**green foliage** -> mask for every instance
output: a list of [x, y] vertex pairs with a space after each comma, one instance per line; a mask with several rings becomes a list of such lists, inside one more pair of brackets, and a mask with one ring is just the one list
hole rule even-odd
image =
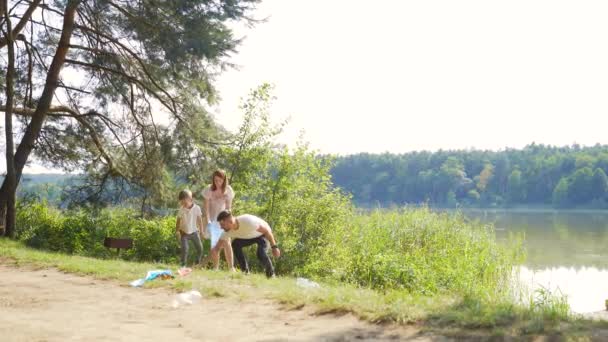
[[109, 258], [115, 256], [115, 251], [111, 251], [103, 246], [104, 237], [122, 237], [135, 239], [134, 248], [124, 251], [119, 255], [126, 260], [132, 260], [164, 262], [171, 262], [176, 260], [178, 247], [174, 234], [175, 228], [175, 221], [174, 217], [158, 218], [150, 220], [139, 217], [136, 212], [125, 209], [105, 209], [101, 210], [79, 209], [67, 211], [63, 211], [53, 208], [42, 202], [21, 202], [17, 211], [17, 238], [25, 242], [29, 247], [72, 254], [102, 258]]
[[[228, 171], [232, 186], [238, 194], [234, 204], [236, 213], [252, 213], [264, 218], [268, 221], [280, 242], [281, 248], [286, 257], [279, 259], [276, 263], [277, 271], [281, 273], [297, 273], [317, 256], [319, 249], [328, 248], [326, 234], [339, 227], [351, 213], [351, 206], [348, 198], [333, 186], [330, 175], [332, 160], [328, 158], [319, 158], [305, 143], [301, 143], [293, 149], [276, 145], [273, 141], [281, 131], [281, 126], [273, 126], [270, 121], [268, 112], [272, 99], [270, 85], [265, 84], [251, 92], [241, 106], [245, 114], [242, 126], [237, 134], [237, 144], [233, 147], [225, 147], [220, 150], [224, 165]], [[250, 250], [250, 257], [254, 256]]]
[[608, 177], [604, 171], [604, 170], [600, 168], [596, 168], [593, 174], [592, 185], [592, 194], [593, 198], [598, 199], [604, 199], [608, 193]]
[[[463, 216], [432, 212], [428, 209], [408, 209], [400, 211], [377, 211], [367, 214], [356, 214], [349, 210], [348, 201], [337, 192], [329, 191], [320, 195], [319, 184], [315, 181], [315, 187], [312, 183], [282, 189], [280, 204], [276, 204], [269, 218], [285, 255], [276, 262], [278, 273], [308, 276], [385, 291], [404, 290], [411, 294], [434, 295], [446, 293], [481, 296], [504, 296], [508, 288], [513, 265], [521, 260], [520, 244], [507, 246], [497, 244], [492, 229], [474, 222], [467, 222]], [[100, 258], [113, 258], [115, 253], [102, 246], [104, 236], [134, 238], [134, 248], [121, 253], [120, 258], [127, 260], [166, 262], [176, 262], [178, 250], [174, 235], [175, 217], [143, 219], [124, 209], [107, 209], [92, 211], [82, 209], [62, 212], [43, 203], [22, 203], [19, 207], [17, 220], [18, 238], [31, 247]], [[306, 183], [306, 179], [296, 177], [296, 181]]]
[[[74, 205], [89, 204], [100, 206], [122, 202], [125, 193], [137, 198], [142, 211], [147, 207], [165, 207], [174, 201], [174, 191], [184, 184], [192, 185], [199, 172], [207, 174], [214, 165], [211, 150], [214, 145], [229, 143], [228, 134], [215, 123], [206, 109], [217, 101], [213, 82], [216, 75], [231, 66], [230, 57], [235, 52], [242, 39], [233, 35], [232, 26], [238, 22], [254, 26], [253, 11], [259, 0], [208, 1], [204, 0], [178, 1], [71, 1], [49, 1], [42, 6], [37, 2], [8, 1], [11, 20], [2, 22], [4, 31], [12, 21], [16, 36], [28, 37], [27, 44], [16, 44], [17, 63], [16, 67], [15, 100], [24, 110], [14, 116], [24, 126], [29, 126], [16, 145], [33, 146], [36, 141], [35, 158], [44, 164], [69, 171], [78, 171], [84, 175], [68, 197]], [[16, 150], [17, 170], [19, 174], [30, 157], [31, 148]], [[59, 83], [53, 80], [66, 78], [59, 75], [64, 68], [79, 76]], [[62, 115], [32, 115], [35, 111]], [[6, 69], [7, 61], [0, 58], [0, 67]], [[62, 99], [61, 104], [53, 102], [53, 97]], [[51, 22], [54, 29], [50, 30], [45, 21]], [[28, 24], [18, 28], [17, 21]], [[60, 41], [66, 48], [57, 48]], [[45, 82], [54, 86], [44, 88]], [[70, 24], [75, 16], [77, 24]]]
[[593, 195], [592, 187], [593, 185], [593, 170], [589, 167], [584, 167], [578, 170], [570, 177], [569, 192], [568, 190], [569, 199], [575, 202], [581, 202], [585, 203], [591, 200]]
[[522, 260], [521, 245], [515, 244], [508, 246], [500, 245], [496, 242], [493, 228], [474, 222], [467, 222], [463, 215], [454, 215], [433, 212], [426, 208], [389, 211], [378, 210], [368, 214], [359, 214], [349, 219], [326, 236], [330, 239], [328, 245], [306, 269], [311, 274], [320, 274], [342, 281], [382, 290], [404, 289], [414, 293], [429, 295], [450, 291], [460, 293], [467, 293], [471, 291], [484, 291], [488, 294], [496, 295], [507, 289], [513, 265]]
[[[493, 207], [534, 205], [539, 206], [607, 208], [608, 179], [604, 176], [608, 171], [608, 146], [597, 145], [590, 147], [571, 146], [559, 147], [532, 144], [522, 149], [507, 149], [503, 151], [462, 150], [429, 152], [425, 151], [402, 154], [372, 154], [364, 153], [336, 158], [336, 163], [331, 172], [335, 184], [353, 195], [353, 199], [358, 205], [366, 207], [400, 205], [409, 204], [454, 207], [454, 199], [459, 206], [470, 206]], [[556, 202], [553, 195], [560, 180], [565, 178], [568, 183], [568, 196]], [[565, 193], [563, 183], [558, 193]], [[480, 198], [470, 191], [475, 190]]]
[[569, 186], [567, 178], [562, 178], [554, 189], [552, 197], [553, 205], [556, 207], [563, 207], [567, 206], [568, 202], [568, 190]]
[[522, 179], [522, 172], [518, 169], [514, 169], [508, 177], [508, 181], [507, 185], [508, 189], [507, 196], [509, 203], [520, 203], [525, 200], [526, 192], [525, 186]]

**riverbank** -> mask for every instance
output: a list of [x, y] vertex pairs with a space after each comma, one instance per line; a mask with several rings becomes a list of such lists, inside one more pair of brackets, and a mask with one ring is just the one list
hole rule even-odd
[[[282, 310], [303, 310], [311, 314], [348, 314], [366, 322], [417, 330], [416, 334], [458, 337], [532, 338], [541, 335], [563, 337], [577, 337], [594, 339], [598, 336], [608, 336], [608, 323], [601, 321], [584, 320], [580, 317], [562, 315], [552, 307], [538, 303], [529, 307], [497, 302], [492, 305], [474, 298], [462, 298], [446, 295], [430, 297], [414, 296], [402, 291], [379, 292], [360, 288], [322, 283], [320, 289], [304, 289], [297, 286], [294, 278], [284, 277], [268, 280], [258, 275], [245, 276], [239, 273], [235, 274], [202, 270], [197, 270], [187, 278], [146, 283], [145, 288], [163, 288], [172, 292], [198, 289], [205, 298], [241, 302], [260, 299], [277, 303]], [[167, 267], [175, 269], [177, 265], [168, 265], [128, 262], [116, 260], [103, 260], [32, 250], [12, 241], [0, 240], [0, 256], [3, 264], [20, 267], [16, 272], [21, 272], [21, 268], [56, 269], [65, 272], [123, 285], [144, 275], [147, 270]], [[39, 285], [45, 287], [44, 282]]]
[[508, 206], [502, 207], [487, 207], [469, 206], [447, 207], [409, 204], [399, 206], [395, 205], [385, 207], [379, 206], [375, 207], [369, 206], [358, 206], [357, 210], [362, 213], [368, 213], [377, 210], [397, 210], [405, 208], [427, 208], [432, 211], [443, 212], [451, 212], [500, 213], [519, 213], [560, 214], [608, 214], [608, 209], [596, 208], [556, 208], [551, 206], [537, 205]]

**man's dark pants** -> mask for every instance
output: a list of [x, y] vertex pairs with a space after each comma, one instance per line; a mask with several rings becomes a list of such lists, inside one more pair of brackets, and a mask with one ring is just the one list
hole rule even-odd
[[257, 244], [257, 257], [264, 267], [265, 271], [267, 277], [272, 277], [274, 274], [274, 268], [272, 262], [266, 252], [267, 247], [268, 243], [266, 239], [262, 236], [256, 238], [250, 239], [233, 239], [232, 243], [232, 247], [234, 255], [236, 259], [240, 270], [244, 272], [249, 273], [249, 266], [246, 258], [243, 252], [243, 248], [256, 244]]

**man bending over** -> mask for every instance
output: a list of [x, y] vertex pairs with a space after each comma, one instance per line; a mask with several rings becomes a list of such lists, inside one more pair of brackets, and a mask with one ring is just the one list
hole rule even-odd
[[269, 224], [262, 219], [253, 215], [246, 214], [234, 217], [230, 211], [226, 210], [219, 213], [217, 220], [223, 231], [218, 245], [227, 244], [226, 239], [232, 238], [232, 249], [240, 270], [249, 274], [249, 266], [242, 248], [257, 244], [257, 257], [264, 267], [265, 271], [267, 277], [274, 277], [274, 267], [267, 253], [268, 244], [270, 244], [273, 256], [278, 258], [281, 254]]

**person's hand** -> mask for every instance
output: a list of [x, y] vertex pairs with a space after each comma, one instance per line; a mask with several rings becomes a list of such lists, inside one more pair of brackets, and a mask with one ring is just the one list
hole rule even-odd
[[280, 249], [278, 248], [273, 248], [272, 251], [273, 256], [276, 258], [280, 257], [281, 255]]

